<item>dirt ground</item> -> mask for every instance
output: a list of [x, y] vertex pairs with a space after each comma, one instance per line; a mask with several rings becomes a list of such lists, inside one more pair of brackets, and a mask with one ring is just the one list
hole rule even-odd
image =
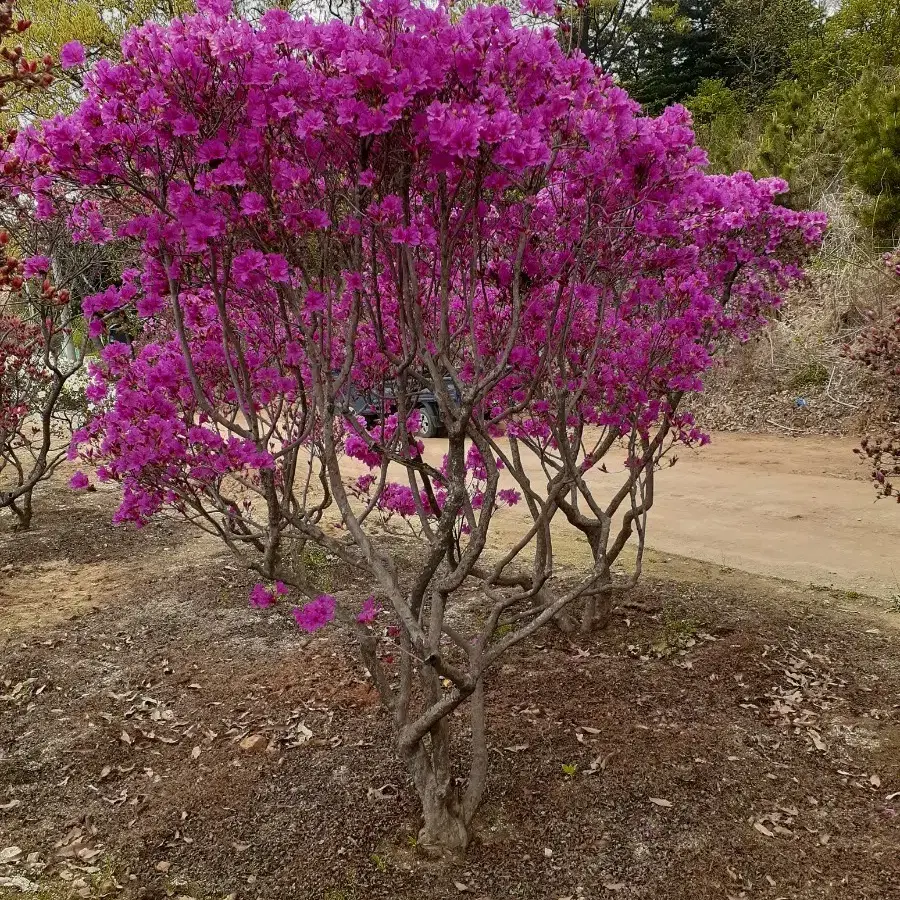
[[[301, 637], [283, 608], [261, 612], [247, 608], [247, 581], [214, 546], [179, 524], [163, 523], [138, 531], [111, 526], [112, 493], [73, 494], [60, 485], [42, 496], [32, 534], [0, 533], [0, 886], [0, 897], [73, 897], [360, 900], [364, 898], [549, 898], [847, 900], [900, 896], [900, 718], [900, 615], [853, 592], [808, 587], [657, 553], [638, 596], [646, 611], [622, 607], [607, 631], [585, 640], [546, 632], [513, 653], [488, 680], [492, 769], [474, 844], [463, 862], [435, 864], [415, 850], [416, 812], [407, 776], [384, 749], [389, 731], [361, 670], [329, 636]], [[345, 586], [354, 573], [335, 572]]]

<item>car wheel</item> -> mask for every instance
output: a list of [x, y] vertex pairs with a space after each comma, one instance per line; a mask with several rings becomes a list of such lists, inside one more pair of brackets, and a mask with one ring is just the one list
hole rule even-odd
[[432, 438], [437, 436], [439, 427], [438, 418], [434, 409], [426, 404], [417, 408], [419, 415], [419, 427], [417, 431], [417, 436], [424, 438]]

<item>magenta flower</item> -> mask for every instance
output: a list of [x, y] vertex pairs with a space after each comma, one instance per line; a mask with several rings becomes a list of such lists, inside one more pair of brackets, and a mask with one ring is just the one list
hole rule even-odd
[[205, 12], [217, 16], [228, 16], [233, 10], [232, 0], [198, 0], [197, 7], [200, 12]]
[[42, 255], [33, 256], [25, 260], [23, 267], [23, 273], [26, 278], [30, 278], [40, 274], [45, 274], [49, 271], [50, 262], [49, 258]]
[[538, 16], [551, 16], [555, 14], [556, 10], [556, 5], [554, 0], [523, 0], [522, 5], [522, 10], [527, 14]]
[[85, 49], [81, 43], [77, 41], [70, 41], [61, 48], [60, 57], [60, 62], [63, 69], [70, 69], [78, 66], [84, 63], [86, 58]]
[[324, 295], [319, 291], [311, 290], [306, 293], [304, 300], [304, 308], [309, 312], [323, 312], [326, 308]]
[[250, 593], [249, 600], [251, 605], [256, 608], [266, 608], [274, 604], [275, 596], [272, 591], [268, 590], [263, 583], [256, 583]]
[[311, 633], [317, 631], [333, 620], [335, 615], [336, 602], [335, 598], [329, 595], [321, 595], [302, 607], [297, 607], [292, 611], [298, 626], [303, 630]]
[[374, 622], [381, 610], [381, 605], [377, 603], [374, 596], [369, 596], [363, 603], [362, 608], [357, 617], [357, 621], [362, 624], [370, 624]]
[[75, 490], [85, 490], [90, 486], [90, 482], [86, 474], [81, 471], [77, 471], [72, 476], [69, 483], [70, 487]]
[[259, 193], [250, 191], [241, 198], [240, 205], [241, 211], [244, 215], [251, 216], [260, 215], [266, 211], [266, 204], [264, 199]]

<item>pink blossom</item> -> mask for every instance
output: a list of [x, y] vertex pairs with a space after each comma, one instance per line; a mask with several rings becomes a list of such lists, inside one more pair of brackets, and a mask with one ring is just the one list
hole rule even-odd
[[90, 482], [86, 474], [81, 471], [77, 471], [72, 476], [69, 483], [71, 488], [75, 490], [85, 490], [90, 486]]
[[[71, 112], [22, 131], [12, 151], [28, 163], [21, 184], [42, 217], [55, 214], [61, 196], [78, 198], [69, 220], [74, 240], [127, 243], [133, 274], [82, 301], [90, 335], [100, 337], [110, 313], [136, 314], [144, 329], [132, 346], [105, 346], [91, 376], [89, 396], [102, 405], [87, 427], [78, 451], [123, 487], [119, 520], [141, 523], [161, 509], [181, 509], [196, 498], [215, 506], [216, 491], [233, 477], [257, 487], [264, 478], [278, 490], [297, 477], [296, 458], [278, 447], [317, 452], [326, 433], [338, 443], [334, 451], [377, 471], [390, 458], [392, 482], [343, 472], [356, 494], [373, 501], [380, 518], [438, 516], [453, 495], [446, 472], [420, 494], [393, 471], [424, 458], [414, 414], [403, 424], [395, 414], [363, 431], [343, 402], [352, 390], [377, 399], [404, 375], [415, 394], [430, 357], [476, 395], [468, 431], [514, 436], [553, 451], [572, 437], [576, 424], [645, 436], [665, 420], [681, 443], [704, 441], [700, 425], [672, 416], [671, 395], [699, 389], [721, 346], [754, 333], [799, 276], [807, 251], [820, 240], [826, 219], [777, 204], [784, 182], [708, 174], [683, 107], [648, 116], [611, 80], [578, 55], [568, 57], [547, 28], [518, 28], [500, 3], [451, 15], [446, 6], [378, 0], [354, 23], [318, 23], [272, 10], [255, 26], [233, 15], [226, 0], [203, 0], [200, 12], [168, 24], [150, 22], [128, 33], [121, 62], [101, 62], [83, 84], [83, 101]], [[489, 464], [476, 450], [466, 454], [463, 489], [472, 509], [484, 515]], [[402, 196], [372, 189], [400, 166], [409, 189]], [[549, 0], [532, 0], [526, 11], [545, 17], [556, 12]], [[350, 357], [350, 380], [339, 389], [331, 375]], [[253, 411], [274, 429], [243, 427]], [[496, 503], [518, 503], [518, 491], [505, 487]], [[503, 377], [483, 380], [495, 361]], [[587, 464], [578, 445], [575, 466]]]
[[522, 5], [522, 10], [527, 14], [538, 16], [551, 16], [555, 14], [556, 10], [555, 0], [523, 0]]
[[363, 603], [361, 610], [357, 616], [357, 621], [362, 624], [370, 624], [374, 622], [381, 610], [381, 606], [376, 600], [374, 596], [369, 596]]
[[294, 618], [301, 629], [308, 632], [314, 632], [320, 629], [333, 620], [335, 615], [336, 602], [335, 598], [329, 595], [320, 595], [312, 601], [301, 607], [296, 607], [293, 611]]
[[264, 198], [257, 192], [251, 191], [244, 194], [241, 199], [240, 204], [241, 212], [248, 216], [254, 216], [263, 214], [266, 210], [266, 204]]
[[70, 69], [78, 66], [84, 63], [86, 58], [85, 49], [81, 43], [77, 41], [72, 41], [67, 43], [61, 48], [60, 55], [60, 60], [61, 66], [65, 69]]
[[275, 600], [275, 596], [273, 592], [265, 587], [264, 583], [256, 583], [252, 589], [249, 596], [250, 604], [257, 608], [266, 608], [272, 605]]
[[26, 278], [30, 278], [36, 275], [46, 274], [50, 266], [50, 261], [48, 257], [40, 255], [30, 257], [25, 260], [23, 267], [23, 273]]
[[325, 311], [325, 297], [320, 291], [311, 290], [306, 293], [304, 300], [304, 307], [308, 313]]

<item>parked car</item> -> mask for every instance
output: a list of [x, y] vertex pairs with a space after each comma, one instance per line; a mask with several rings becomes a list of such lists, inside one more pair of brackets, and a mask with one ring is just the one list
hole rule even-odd
[[[396, 387], [394, 383], [386, 383], [383, 391], [369, 390], [364, 391], [351, 384], [347, 393], [348, 410], [365, 419], [367, 426], [371, 427], [383, 416], [388, 416], [396, 412]], [[417, 435], [424, 438], [436, 437], [443, 429], [438, 401], [433, 387], [421, 387], [407, 400], [407, 408], [418, 410], [420, 419]], [[444, 380], [450, 395], [454, 400], [459, 400], [459, 393], [451, 378], [447, 375]]]

